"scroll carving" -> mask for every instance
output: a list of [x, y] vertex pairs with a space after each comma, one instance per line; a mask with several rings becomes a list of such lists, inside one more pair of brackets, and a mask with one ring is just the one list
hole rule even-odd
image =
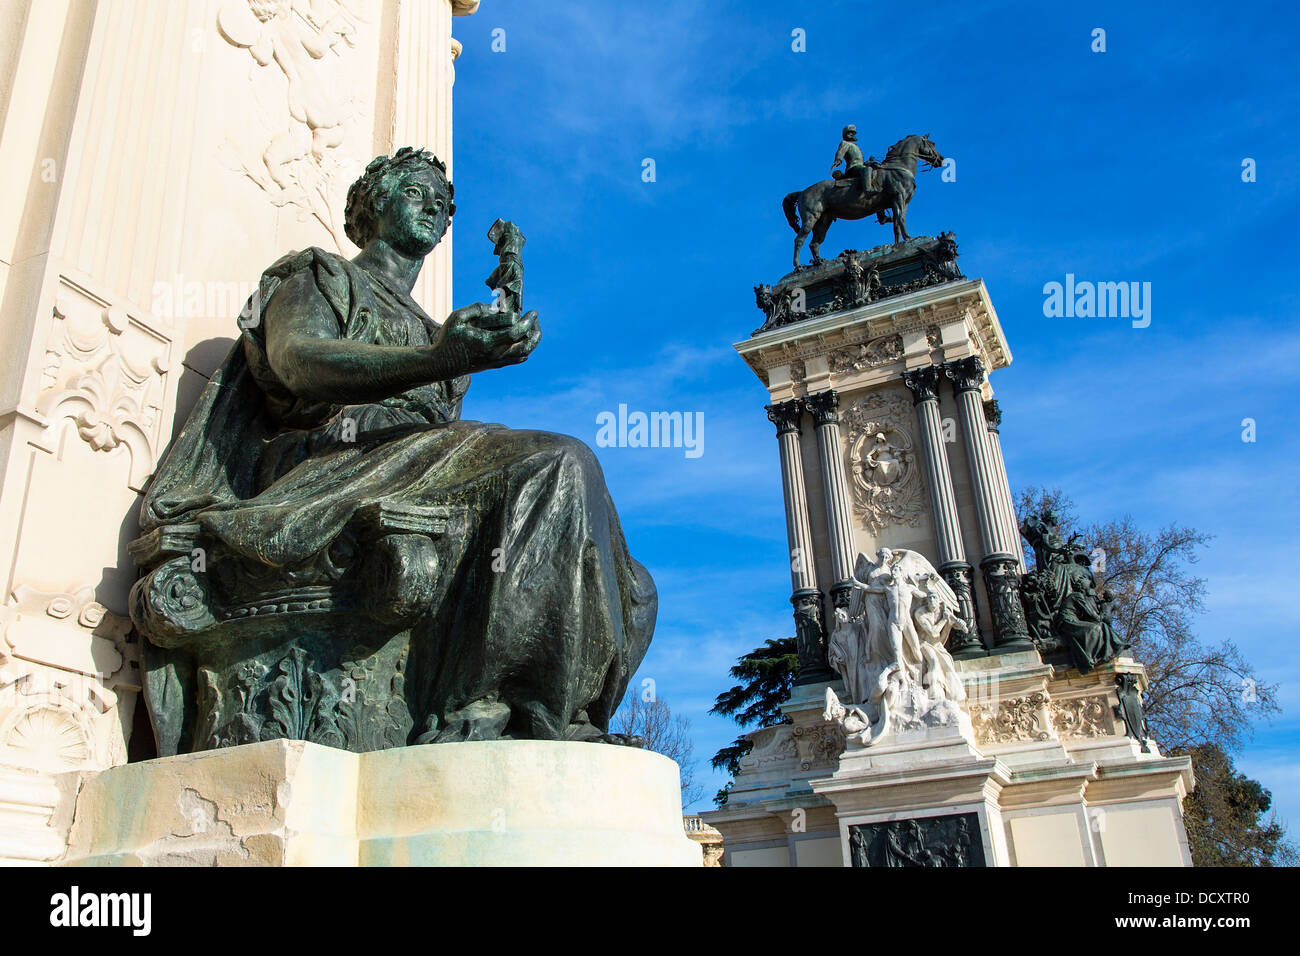
[[49, 442], [62, 419], [72, 419], [79, 437], [97, 451], [111, 452], [124, 445], [131, 451], [130, 486], [139, 491], [154, 468], [156, 451], [161, 441], [161, 415], [166, 395], [165, 377], [170, 369], [170, 341], [158, 332], [129, 316], [126, 312], [65, 284], [54, 305], [52, 326], [47, 342], [36, 409], [48, 420]]
[[1035, 692], [1028, 695], [975, 706], [971, 707], [971, 718], [978, 742], [985, 744], [1000, 744], [1048, 740], [1052, 737], [1045, 714], [1048, 698], [1041, 692]]
[[1060, 738], [1094, 738], [1114, 735], [1112, 705], [1108, 696], [1103, 694], [1065, 699], [1052, 699], [1050, 706], [1050, 718]]

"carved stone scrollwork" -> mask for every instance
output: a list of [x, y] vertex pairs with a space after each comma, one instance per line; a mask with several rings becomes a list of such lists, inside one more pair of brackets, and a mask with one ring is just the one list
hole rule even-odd
[[39, 704], [16, 712], [0, 730], [0, 749], [18, 752], [32, 763], [50, 769], [65, 769], [86, 765], [93, 757], [93, 734], [85, 717], [74, 707], [51, 704]]
[[898, 393], [885, 393], [872, 398], [855, 401], [840, 417], [846, 430], [850, 480], [855, 513], [865, 529], [873, 533], [890, 524], [918, 527], [923, 509], [923, 484], [910, 424], [914, 418], [907, 398]]
[[797, 726], [793, 730], [793, 738], [797, 741], [800, 760], [800, 769], [805, 772], [817, 768], [834, 767], [847, 746], [847, 737], [843, 727], [836, 723], [828, 722]]
[[801, 360], [796, 360], [790, 364], [790, 378], [792, 383], [796, 385], [804, 384], [807, 374], [805, 361]]
[[978, 742], [984, 744], [1002, 744], [1051, 740], [1047, 711], [1048, 697], [1043, 692], [1035, 692], [1025, 696], [1006, 699], [992, 703], [974, 705], [971, 709], [971, 718]]
[[742, 772], [760, 772], [781, 764], [798, 760], [799, 750], [791, 724], [779, 724], [774, 726], [763, 728], [750, 735], [752, 746], [748, 754], [740, 759], [739, 767]]
[[936, 364], [906, 371], [902, 377], [904, 384], [912, 394], [914, 404], [919, 404], [923, 402], [938, 399], [941, 367]]
[[778, 435], [790, 432], [799, 432], [803, 407], [803, 402], [799, 398], [786, 401], [766, 406], [767, 417], [776, 425]]
[[1059, 737], [1063, 739], [1078, 738], [1094, 738], [1114, 735], [1113, 721], [1110, 715], [1112, 706], [1107, 696], [1101, 694], [1064, 699], [1054, 698], [1050, 701], [1049, 710], [1050, 719]]
[[840, 349], [828, 355], [828, 368], [833, 373], [843, 373], [853, 371], [861, 371], [890, 364], [901, 359], [903, 355], [903, 342], [901, 334], [896, 334], [867, 343], [861, 343], [855, 347]]
[[65, 418], [73, 419], [78, 436], [96, 451], [109, 452], [126, 445], [131, 455], [130, 487], [140, 491], [155, 465], [155, 453], [160, 441], [160, 418], [165, 399], [165, 376], [169, 369], [170, 342], [159, 333], [132, 319], [121, 309], [104, 303], [83, 290], [68, 285], [66, 280], [53, 308], [53, 322], [47, 343], [36, 409], [50, 421], [50, 432]]

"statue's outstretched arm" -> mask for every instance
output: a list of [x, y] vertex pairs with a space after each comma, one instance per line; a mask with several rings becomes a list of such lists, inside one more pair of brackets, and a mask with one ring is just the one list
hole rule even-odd
[[[301, 273], [289, 278], [272, 296], [265, 314], [267, 353], [273, 371], [288, 388], [302, 398], [336, 404], [356, 404], [377, 401], [421, 385], [523, 361], [541, 339], [535, 312], [522, 316], [493, 312], [487, 304], [474, 304], [452, 313], [429, 346], [384, 346], [338, 338], [336, 318], [308, 274]], [[505, 325], [501, 329], [480, 326], [480, 320], [486, 325]]]
[[833, 163], [831, 167], [832, 172], [843, 162], [846, 150], [846, 144], [842, 141], [836, 151]]

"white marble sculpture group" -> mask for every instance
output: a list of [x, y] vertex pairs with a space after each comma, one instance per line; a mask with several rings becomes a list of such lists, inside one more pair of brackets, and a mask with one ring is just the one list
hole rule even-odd
[[828, 648], [828, 662], [841, 676], [851, 704], [846, 707], [831, 688], [827, 689], [825, 719], [841, 724], [852, 742], [869, 745], [902, 731], [961, 725], [969, 720], [961, 706], [967, 697], [952, 658], [945, 646], [952, 629], [965, 630], [956, 596], [925, 557], [914, 551], [880, 548], [875, 562], [859, 553], [854, 570], [854, 589], [848, 610], [838, 609]]

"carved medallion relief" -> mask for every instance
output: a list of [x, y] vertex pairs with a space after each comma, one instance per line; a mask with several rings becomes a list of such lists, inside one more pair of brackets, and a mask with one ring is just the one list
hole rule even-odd
[[911, 400], [901, 393], [892, 390], [856, 400], [840, 417], [847, 436], [848, 464], [855, 514], [865, 530], [874, 534], [889, 525], [918, 526], [922, 512], [922, 484], [918, 454], [913, 435], [914, 414]]

